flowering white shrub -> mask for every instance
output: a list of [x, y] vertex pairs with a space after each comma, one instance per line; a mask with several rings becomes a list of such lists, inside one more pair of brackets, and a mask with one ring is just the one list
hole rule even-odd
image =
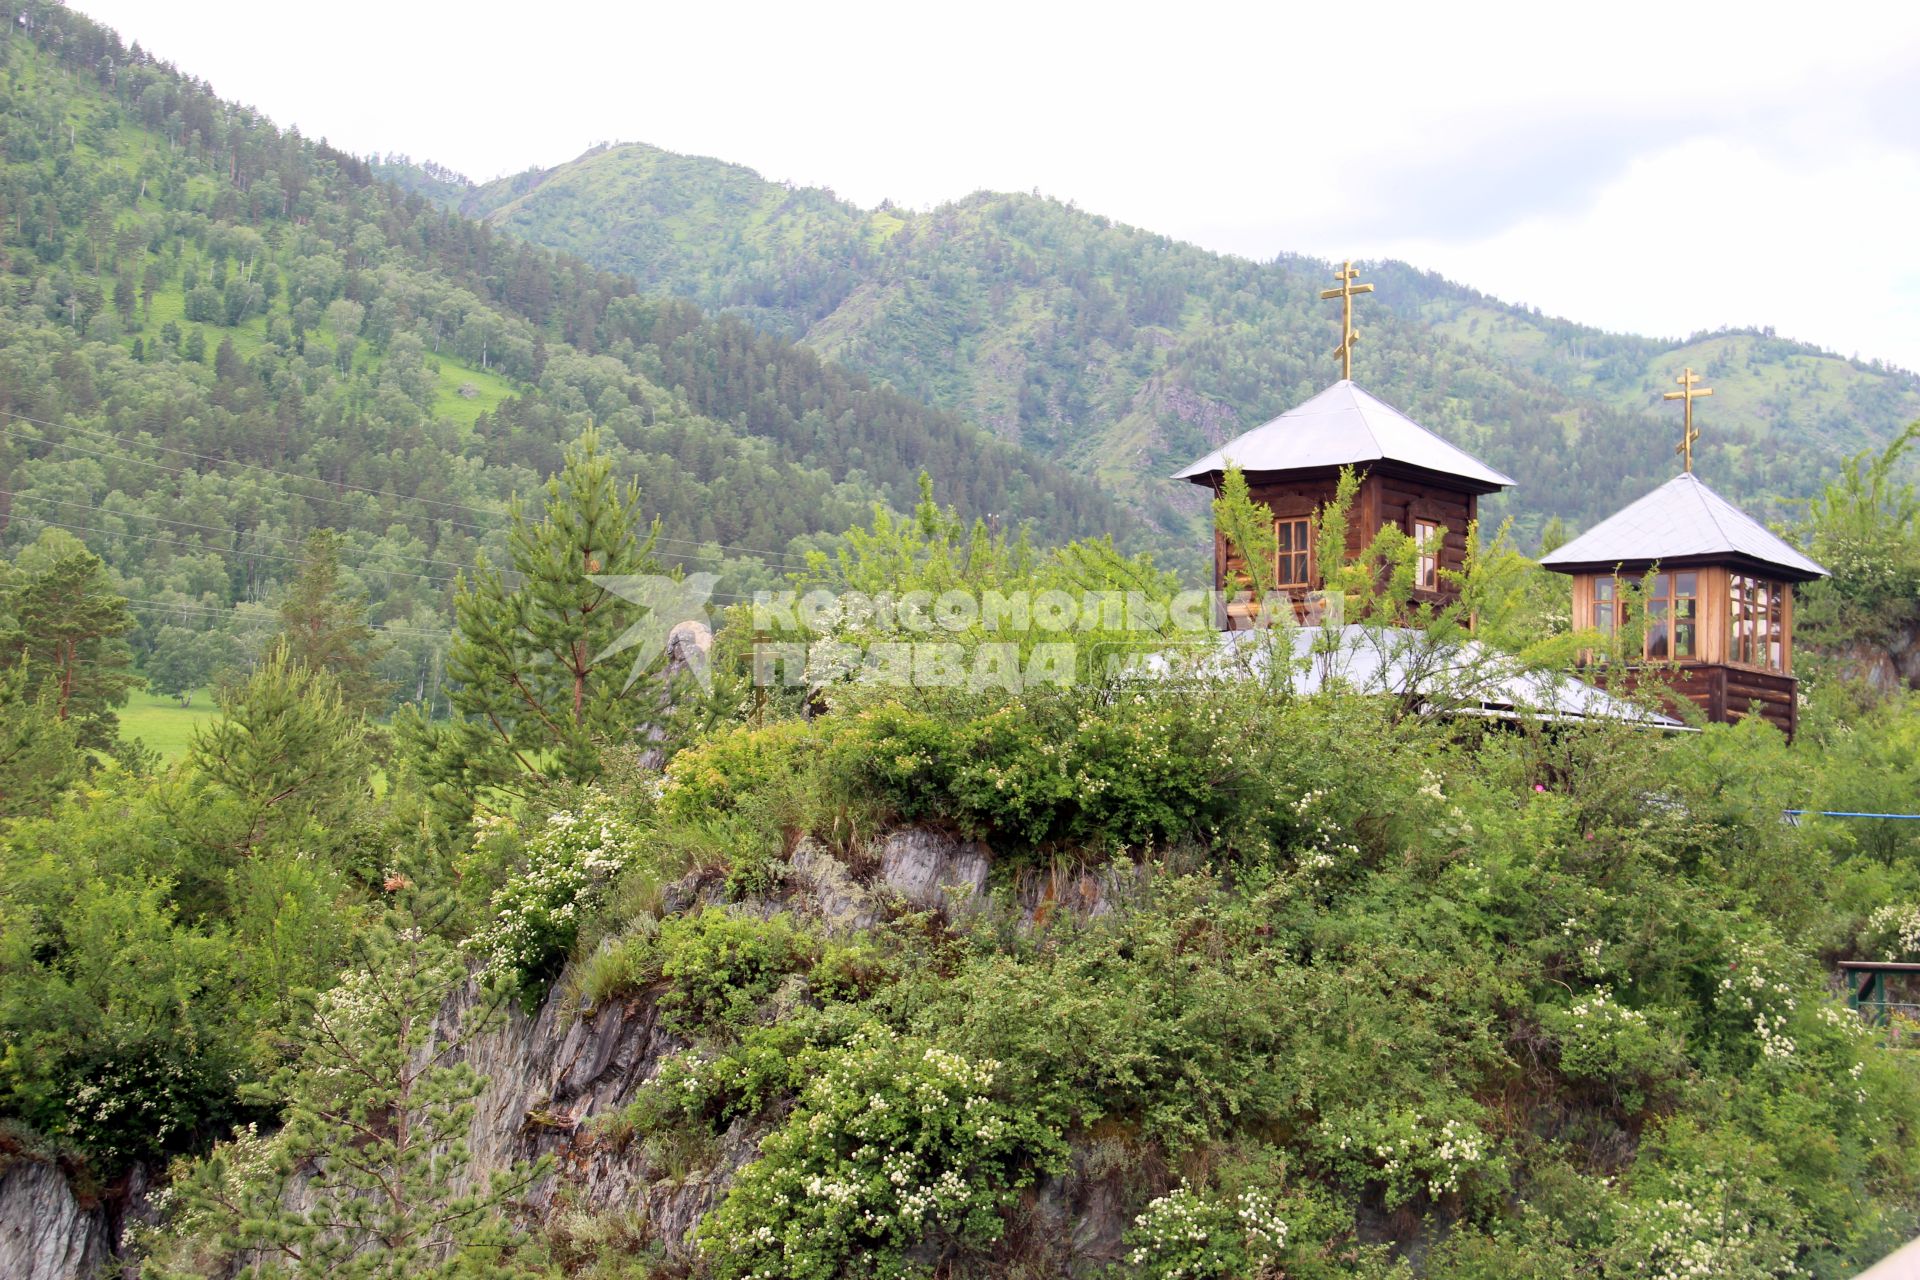
[[1793, 1060], [1797, 1045], [1788, 1031], [1788, 1025], [1798, 1006], [1791, 984], [1781, 977], [1767, 950], [1751, 944], [1742, 944], [1716, 990], [1716, 1003], [1721, 1010], [1747, 1020], [1764, 1060], [1786, 1063]]
[[1322, 802], [1329, 796], [1325, 789], [1310, 789], [1299, 796], [1292, 805], [1294, 816], [1299, 825], [1300, 847], [1297, 852], [1297, 865], [1307, 876], [1309, 883], [1317, 885], [1322, 874], [1333, 869], [1344, 859], [1350, 863], [1359, 857], [1360, 849], [1345, 834], [1337, 821], [1323, 810]]
[[1625, 1210], [1615, 1248], [1628, 1273], [1658, 1280], [1717, 1280], [1722, 1277], [1790, 1277], [1810, 1274], [1796, 1265], [1797, 1250], [1763, 1214], [1756, 1214], [1747, 1202], [1747, 1187], [1695, 1169], [1669, 1173], [1656, 1194], [1633, 1200]]
[[1679, 1043], [1643, 1011], [1619, 1004], [1609, 987], [1602, 986], [1577, 998], [1568, 1006], [1542, 1011], [1542, 1025], [1559, 1045], [1561, 1072], [1570, 1078], [1626, 1083], [1652, 1078], [1681, 1067]]
[[593, 792], [578, 812], [558, 811], [527, 842], [525, 863], [491, 898], [492, 919], [467, 944], [483, 957], [485, 974], [530, 987], [551, 978], [565, 960], [576, 939], [581, 918], [593, 909], [613, 879], [631, 862], [637, 850], [633, 831], [605, 797]]
[[740, 1172], [724, 1202], [700, 1224], [699, 1243], [716, 1275], [726, 1280], [779, 1277], [900, 1276], [912, 1273], [906, 1252], [931, 1234], [978, 1246], [999, 1238], [1003, 1208], [1037, 1173], [1058, 1167], [1063, 1148], [1059, 1135], [1026, 1110], [1011, 1107], [995, 1096], [997, 1062], [976, 1062], [880, 1027], [861, 1031], [846, 1048], [817, 1053], [814, 1073], [786, 1124], [762, 1143], [759, 1159]]
[[1385, 1111], [1372, 1108], [1328, 1117], [1316, 1130], [1312, 1141], [1321, 1160], [1356, 1189], [1370, 1183], [1383, 1183], [1387, 1207], [1397, 1208], [1423, 1193], [1431, 1198], [1496, 1192], [1506, 1175], [1506, 1162], [1482, 1127], [1466, 1114], [1443, 1117], [1409, 1109]]
[[1290, 1231], [1272, 1195], [1249, 1189], [1230, 1199], [1196, 1191], [1184, 1180], [1179, 1187], [1151, 1201], [1127, 1235], [1129, 1264], [1157, 1280], [1237, 1280], [1269, 1274], [1281, 1259]]
[[1911, 961], [1920, 955], [1920, 904], [1888, 904], [1872, 913], [1862, 934], [1862, 942], [1867, 948], [1880, 951], [1886, 961]]

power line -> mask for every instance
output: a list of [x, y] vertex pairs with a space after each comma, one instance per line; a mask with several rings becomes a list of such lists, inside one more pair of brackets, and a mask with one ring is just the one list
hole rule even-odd
[[[208, 532], [261, 539], [285, 545], [298, 547], [304, 545], [303, 541], [260, 532], [256, 529], [244, 530], [212, 526], [134, 511], [111, 510], [92, 504], [81, 504], [36, 494], [0, 489], [0, 494], [28, 502], [40, 502], [117, 516], [134, 518]], [[463, 563], [397, 553], [379, 552], [411, 563], [446, 566], [464, 571], [473, 567]]]
[[[191, 458], [216, 465], [237, 467], [262, 474], [398, 500], [438, 505], [475, 513], [497, 520], [502, 512], [450, 500], [433, 498], [306, 476], [233, 459], [228, 459], [143, 440], [133, 440], [108, 432], [40, 419], [13, 411], [0, 410], [0, 415], [46, 428], [68, 431], [109, 441], [124, 449], [137, 446]], [[760, 556], [770, 556], [804, 563], [804, 557], [788, 552], [661, 536], [660, 541], [698, 547], [710, 546]], [[458, 527], [487, 531], [497, 530], [499, 525], [483, 526], [447, 520]], [[198, 474], [186, 468], [168, 468], [155, 463], [144, 463], [175, 474]], [[72, 444], [62, 441], [45, 441], [52, 444]], [[329, 497], [317, 500], [337, 501]], [[314, 497], [296, 493], [300, 497]]]
[[[104, 530], [88, 526], [69, 524], [35, 515], [28, 517], [42, 524], [78, 533], [90, 533], [101, 537], [124, 538], [182, 548], [200, 554], [218, 555], [224, 557], [244, 556], [298, 564], [310, 563], [298, 557], [263, 551], [224, 550], [162, 537], [156, 535]], [[454, 583], [452, 578], [393, 569], [369, 568], [360, 571], [402, 576], [447, 585]]]
[[[91, 457], [112, 458], [179, 477], [206, 474], [192, 468], [171, 466], [127, 454], [128, 448], [143, 447], [193, 458], [216, 465], [232, 466], [267, 475], [407, 502], [432, 503], [496, 517], [500, 514], [472, 505], [321, 479], [145, 441], [134, 441], [106, 432], [41, 419], [2, 409], [0, 415], [45, 428], [67, 431], [107, 440], [120, 447], [118, 453], [90, 447], [68, 440], [51, 440], [0, 426], [0, 435], [30, 443], [70, 449]], [[786, 571], [808, 567], [806, 557], [790, 552], [660, 535], [656, 541], [700, 549], [709, 547], [761, 558], [769, 570]], [[296, 492], [283, 484], [268, 485], [289, 497], [359, 510], [358, 504], [335, 496]], [[442, 524], [479, 533], [499, 532], [500, 525], [480, 525], [433, 513], [422, 513]], [[663, 552], [679, 558], [724, 563], [729, 557], [697, 552]], [[467, 566], [419, 557], [408, 557], [415, 562]], [[167, 523], [187, 523], [145, 516]]]
[[[217, 607], [181, 602], [157, 601], [138, 598], [123, 597], [128, 607], [143, 610], [175, 613], [206, 618], [231, 618], [238, 606]], [[388, 634], [422, 637], [445, 638], [452, 635], [452, 630], [393, 625], [389, 623], [368, 623], [374, 630]]]
[[446, 506], [498, 519], [500, 512], [451, 500], [436, 499], [342, 482], [327, 481], [315, 476], [306, 476], [233, 459], [228, 459], [147, 441], [132, 441], [109, 432], [39, 419], [12, 411], [0, 410], [0, 415], [44, 427], [58, 429], [108, 440], [124, 448], [132, 445], [192, 458], [216, 465], [232, 466], [259, 473], [307, 483], [328, 485], [369, 495]]
[[[186, 467], [174, 467], [136, 457], [115, 454], [65, 440], [44, 440], [10, 428], [0, 427], [0, 434], [34, 443], [69, 449], [94, 457], [111, 458], [177, 476], [195, 476], [205, 474]], [[323, 495], [295, 493], [284, 486], [270, 486], [289, 496], [305, 501], [326, 503], [358, 510], [358, 505], [348, 500]], [[484, 533], [496, 531], [485, 527], [441, 517], [433, 517], [448, 525]], [[309, 482], [323, 484], [328, 483], [316, 479]]]

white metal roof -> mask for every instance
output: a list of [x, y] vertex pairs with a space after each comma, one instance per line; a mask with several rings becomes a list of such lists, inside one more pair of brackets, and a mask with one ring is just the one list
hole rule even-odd
[[1441, 639], [1416, 628], [1368, 628], [1351, 624], [1332, 628], [1306, 627], [1221, 632], [1211, 644], [1147, 657], [1136, 672], [1143, 680], [1270, 681], [1273, 658], [1291, 658], [1287, 675], [1294, 692], [1305, 697], [1337, 686], [1363, 694], [1416, 700], [1430, 714], [1561, 721], [1615, 720], [1662, 730], [1684, 730], [1683, 722], [1617, 697], [1565, 673], [1537, 669], [1473, 639]]
[[1740, 556], [1777, 568], [1801, 580], [1828, 576], [1828, 571], [1781, 540], [1690, 473], [1683, 473], [1541, 559], [1547, 567], [1668, 561], [1709, 556]]
[[1341, 380], [1301, 405], [1241, 435], [1177, 473], [1176, 479], [1193, 479], [1237, 465], [1244, 471], [1276, 471], [1341, 466], [1387, 460], [1459, 477], [1497, 488], [1514, 484], [1512, 479], [1444, 440], [1348, 380]]

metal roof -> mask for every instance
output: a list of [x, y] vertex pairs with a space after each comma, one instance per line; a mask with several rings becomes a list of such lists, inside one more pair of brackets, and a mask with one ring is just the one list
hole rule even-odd
[[1541, 563], [1550, 568], [1600, 564], [1648, 563], [1707, 557], [1740, 557], [1765, 564], [1799, 581], [1828, 576], [1828, 570], [1797, 551], [1719, 495], [1692, 473], [1684, 473], [1542, 558]]
[[1514, 484], [1512, 479], [1444, 440], [1348, 380], [1341, 380], [1301, 405], [1241, 435], [1177, 473], [1174, 478], [1195, 480], [1235, 464], [1248, 473], [1343, 466], [1376, 461], [1392, 461], [1466, 479], [1494, 489]]
[[1288, 679], [1294, 692], [1305, 697], [1333, 688], [1418, 702], [1424, 711], [1438, 715], [1560, 721], [1614, 720], [1661, 730], [1685, 730], [1684, 722], [1612, 695], [1565, 673], [1530, 667], [1517, 658], [1472, 639], [1441, 639], [1419, 629], [1347, 625], [1332, 627], [1265, 628], [1219, 633], [1211, 643], [1147, 657], [1135, 671], [1141, 680], [1255, 681], [1269, 683], [1273, 658], [1289, 659]]

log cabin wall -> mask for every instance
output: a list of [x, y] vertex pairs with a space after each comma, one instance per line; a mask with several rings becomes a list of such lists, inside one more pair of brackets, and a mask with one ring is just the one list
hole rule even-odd
[[[1347, 536], [1348, 555], [1358, 555], [1385, 524], [1411, 535], [1416, 520], [1430, 521], [1444, 529], [1439, 568], [1456, 573], [1464, 571], [1467, 554], [1467, 531], [1477, 516], [1477, 495], [1437, 482], [1433, 476], [1381, 463], [1365, 472], [1354, 500]], [[1268, 506], [1277, 521], [1312, 516], [1338, 495], [1337, 469], [1281, 473], [1249, 473], [1247, 477], [1250, 500]], [[1222, 592], [1230, 575], [1244, 574], [1243, 558], [1216, 527], [1213, 585]], [[1443, 605], [1457, 599], [1458, 591], [1443, 584], [1438, 591], [1416, 590], [1416, 600]], [[1315, 590], [1322, 586], [1325, 578], [1316, 560], [1312, 577]], [[1231, 617], [1220, 620], [1223, 626], [1236, 625]]]

